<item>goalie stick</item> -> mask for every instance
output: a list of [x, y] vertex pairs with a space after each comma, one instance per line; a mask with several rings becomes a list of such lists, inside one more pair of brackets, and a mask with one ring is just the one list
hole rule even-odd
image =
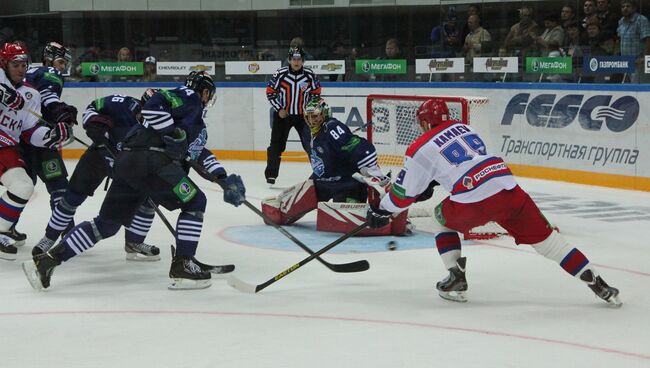
[[229, 277], [227, 281], [228, 285], [242, 292], [249, 293], [257, 293], [283, 278], [313, 260], [342, 242], [360, 232], [367, 226], [367, 222], [363, 223], [348, 233], [342, 236], [313, 254], [288, 268], [261, 284], [255, 285], [249, 284], [231, 275]]
[[[326, 261], [319, 257], [317, 257], [318, 261], [324, 265], [333, 272], [344, 273], [360, 272], [368, 270], [370, 266], [367, 260], [361, 260], [349, 263], [337, 264], [333, 264]], [[311, 255], [315, 254], [312, 250], [281, 226], [277, 224], [256, 207], [248, 201], [246, 199], [243, 203], [247, 207], [280, 232], [301, 248]], [[209, 173], [199, 164], [188, 158], [187, 161], [190, 165], [195, 170], [204, 178], [219, 185], [223, 190], [226, 184]]]

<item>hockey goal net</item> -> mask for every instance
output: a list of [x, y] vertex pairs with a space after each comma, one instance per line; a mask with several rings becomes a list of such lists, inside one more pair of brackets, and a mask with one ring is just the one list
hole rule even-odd
[[[410, 144], [422, 134], [416, 119], [416, 111], [423, 102], [433, 97], [443, 99], [447, 104], [451, 119], [462, 121], [468, 124], [474, 123], [487, 116], [486, 109], [489, 99], [485, 97], [418, 96], [390, 95], [368, 95], [367, 100], [367, 139], [373, 143], [377, 151], [379, 164], [386, 173], [389, 169], [396, 174], [402, 166], [405, 153]], [[492, 222], [485, 225], [475, 228], [464, 234], [465, 239], [489, 239], [508, 234], [506, 230]], [[409, 218], [433, 217], [433, 208], [439, 201], [429, 201], [414, 204], [409, 211]], [[436, 192], [442, 192], [437, 187]]]

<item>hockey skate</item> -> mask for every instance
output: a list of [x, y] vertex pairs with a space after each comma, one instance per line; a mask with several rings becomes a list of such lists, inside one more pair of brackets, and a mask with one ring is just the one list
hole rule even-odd
[[27, 237], [26, 234], [18, 232], [15, 228], [15, 223], [14, 223], [7, 232], [0, 233], [1, 234], [6, 236], [12, 239], [14, 243], [12, 244], [16, 247], [19, 247], [24, 245]]
[[588, 269], [581, 274], [580, 277], [581, 280], [587, 283], [588, 287], [600, 298], [604, 300], [611, 305], [615, 307], [619, 307], [623, 304], [618, 297], [619, 291], [618, 289], [610, 286], [596, 273], [590, 269]]
[[160, 251], [158, 247], [145, 243], [141, 243], [125, 242], [126, 260], [129, 261], [160, 261]]
[[196, 289], [203, 289], [211, 286], [211, 272], [204, 270], [196, 263], [192, 257], [175, 256], [172, 261], [169, 274], [171, 282], [167, 289], [173, 290]]
[[444, 299], [457, 302], [467, 302], [465, 293], [468, 288], [468, 286], [465, 275], [466, 265], [466, 257], [462, 257], [457, 260], [457, 265], [449, 269], [450, 274], [443, 280], [437, 283], [436, 286], [439, 292], [439, 296]]
[[9, 237], [3, 234], [0, 234], [0, 259], [12, 261], [17, 258], [17, 249], [14, 245], [13, 240]]
[[269, 186], [270, 187], [271, 187], [275, 184], [276, 180], [276, 178], [272, 177], [268, 177], [270, 178], [266, 178], [266, 181]]
[[40, 291], [49, 287], [51, 278], [53, 274], [55, 267], [61, 264], [61, 260], [57, 256], [64, 251], [63, 243], [60, 243], [53, 247], [48, 251], [32, 258], [34, 260], [23, 262], [22, 267], [25, 274], [30, 284], [35, 290]]
[[35, 257], [46, 252], [51, 248], [54, 246], [55, 240], [51, 240], [45, 236], [32, 248], [32, 256]]

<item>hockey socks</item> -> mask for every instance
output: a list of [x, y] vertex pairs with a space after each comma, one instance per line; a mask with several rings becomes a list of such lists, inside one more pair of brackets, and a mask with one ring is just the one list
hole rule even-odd
[[155, 213], [154, 209], [145, 203], [139, 207], [130, 225], [125, 230], [125, 239], [127, 243], [142, 244], [152, 225]]
[[19, 197], [11, 192], [7, 191], [0, 198], [0, 227], [1, 231], [8, 231], [13, 224], [17, 222], [24, 208], [28, 201], [28, 199], [24, 199]]
[[203, 212], [184, 212], [179, 215], [176, 228], [176, 241], [177, 245], [176, 250], [176, 256], [185, 257], [192, 257], [195, 255], [201, 233], [203, 220]]
[[[85, 200], [87, 196], [71, 191], [67, 191], [63, 197], [59, 200], [58, 200], [47, 225], [45, 235], [48, 239], [55, 240], [60, 236], [60, 234], [68, 228], [72, 222], [77, 209]], [[54, 193], [51, 198], [54, 198]]]
[[558, 232], [554, 230], [547, 239], [539, 243], [531, 245], [536, 251], [545, 257], [556, 262], [568, 273], [579, 278], [582, 273], [590, 268], [588, 259], [581, 251], [576, 248], [571, 247], [565, 239]]
[[85, 221], [76, 226], [65, 235], [62, 242], [65, 249], [58, 258], [62, 261], [66, 261], [75, 256], [80, 254], [94, 246], [98, 242], [103, 239], [115, 235], [121, 226], [117, 223], [108, 222], [97, 216], [93, 221]]
[[456, 266], [457, 262], [461, 255], [461, 243], [460, 238], [457, 232], [442, 232], [437, 234], [435, 238], [436, 246], [444, 264], [446, 269], [450, 269]]

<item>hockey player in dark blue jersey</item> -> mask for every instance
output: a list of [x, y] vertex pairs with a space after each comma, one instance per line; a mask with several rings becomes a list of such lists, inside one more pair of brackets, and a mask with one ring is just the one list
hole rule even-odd
[[[262, 204], [263, 210], [271, 219], [280, 224], [291, 224], [318, 206], [317, 223], [317, 230], [345, 232], [359, 225], [347, 221], [349, 216], [330, 216], [331, 212], [347, 212], [353, 217], [364, 218], [369, 191], [384, 191], [384, 187], [390, 183], [390, 178], [383, 174], [377, 163], [377, 154], [374, 146], [365, 139], [352, 133], [346, 125], [332, 117], [331, 110], [323, 98], [317, 97], [307, 104], [304, 111], [305, 120], [311, 132], [310, 155], [312, 174], [308, 180], [285, 190], [279, 196], [265, 199]], [[395, 230], [383, 229], [378, 233], [400, 233], [402, 228], [395, 227]], [[373, 235], [373, 231], [366, 231], [364, 235]]]
[[[64, 103], [61, 98], [64, 82], [62, 73], [70, 67], [71, 54], [69, 50], [57, 42], [50, 42], [44, 47], [42, 60], [43, 66], [28, 69], [25, 79], [26, 84], [35, 89], [41, 94], [41, 110], [44, 121], [53, 124], [64, 123], [70, 126], [76, 124], [77, 109], [73, 106]], [[28, 169], [28, 173], [34, 182], [39, 178], [43, 181], [50, 196], [50, 204], [52, 211], [64, 194], [68, 184], [68, 174], [58, 148], [41, 148], [21, 143], [22, 154]], [[16, 236], [25, 236], [14, 231]]]
[[194, 258], [201, 232], [206, 204], [206, 196], [188, 176], [188, 160], [195, 160], [225, 183], [224, 200], [238, 207], [245, 199], [245, 189], [241, 178], [234, 174], [227, 175], [225, 170], [205, 147], [207, 140], [207, 132], [202, 116], [204, 108], [211, 105], [215, 95], [215, 87], [212, 79], [206, 72], [192, 72], [186, 79], [185, 86], [156, 93], [145, 104], [142, 111], [144, 122], [129, 133], [122, 144], [122, 151], [117, 155], [114, 165], [114, 178], [98, 216], [90, 221], [83, 222], [68, 232], [62, 241], [48, 251], [22, 264], [25, 274], [33, 287], [38, 290], [49, 287], [51, 276], [55, 267], [90, 248], [100, 240], [114, 235], [121, 225], [128, 226], [139, 206], [148, 196], [156, 203], [170, 210], [181, 209], [176, 226], [176, 253], [173, 258], [169, 273], [171, 280], [170, 289], [196, 289], [210, 286], [210, 273]]
[[[76, 210], [88, 197], [93, 195], [95, 191], [106, 177], [112, 177], [113, 156], [116, 151], [116, 145], [123, 140], [128, 132], [142, 121], [141, 106], [158, 90], [148, 89], [139, 100], [132, 97], [120, 95], [111, 95], [97, 99], [91, 103], [83, 113], [83, 126], [93, 143], [80, 158], [70, 179], [69, 185], [63, 197], [53, 211], [45, 231], [45, 235], [33, 249], [32, 254], [36, 255], [48, 250], [52, 247], [61, 234], [73, 220]], [[157, 247], [147, 244], [144, 240], [152, 224], [155, 211], [146, 201], [141, 205], [125, 232], [125, 248], [127, 260], [142, 261], [155, 261], [160, 260], [160, 251]]]

